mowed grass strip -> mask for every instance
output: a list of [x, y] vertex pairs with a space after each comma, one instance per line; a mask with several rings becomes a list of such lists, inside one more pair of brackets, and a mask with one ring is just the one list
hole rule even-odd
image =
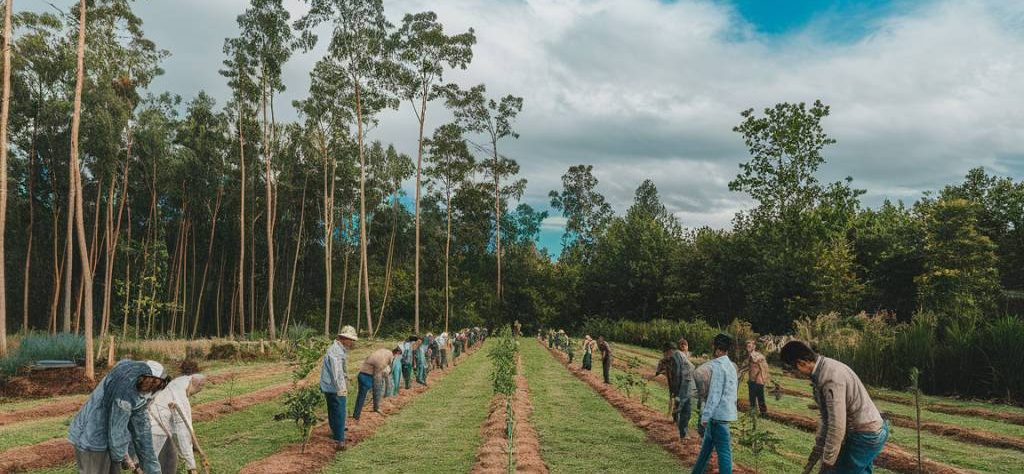
[[681, 472], [681, 465], [674, 457], [659, 446], [647, 441], [644, 432], [635, 426], [599, 395], [575, 377], [533, 340], [526, 338], [520, 344], [524, 374], [528, 380], [534, 411], [530, 421], [538, 433], [541, 445], [541, 453], [551, 472], [567, 473], [622, 472], [627, 470], [645, 472]]
[[[322, 471], [326, 473], [349, 473], [468, 472], [474, 462], [477, 448], [481, 443], [480, 426], [487, 414], [492, 393], [490, 377], [492, 365], [486, 354], [487, 344], [468, 358], [460, 357], [458, 366], [409, 403], [399, 412], [390, 416], [373, 436], [337, 456], [336, 460]], [[347, 405], [354, 406], [356, 392], [350, 389]]]

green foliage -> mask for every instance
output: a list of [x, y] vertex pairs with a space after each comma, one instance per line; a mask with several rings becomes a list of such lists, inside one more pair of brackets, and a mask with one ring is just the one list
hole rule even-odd
[[293, 379], [297, 381], [303, 379], [308, 376], [310, 372], [314, 370], [321, 361], [328, 347], [333, 341], [320, 337], [313, 337], [304, 341], [297, 343], [293, 355]]
[[318, 414], [324, 401], [318, 387], [312, 385], [302, 388], [297, 388], [285, 393], [282, 412], [274, 415], [274, 421], [291, 421], [295, 423], [303, 443], [303, 452], [310, 437], [312, 430], [321, 420]]
[[741, 416], [738, 425], [739, 436], [737, 438], [737, 443], [749, 449], [754, 458], [754, 463], [753, 467], [755, 472], [760, 472], [760, 459], [762, 454], [767, 452], [778, 454], [778, 447], [784, 441], [770, 429], [759, 428], [758, 423], [759, 415], [755, 407], [751, 407], [749, 411]]
[[85, 359], [84, 337], [76, 334], [60, 333], [52, 335], [32, 333], [22, 338], [17, 349], [6, 357], [0, 360], [0, 375], [12, 375], [19, 369], [30, 363], [41, 360], [69, 360], [81, 363]]
[[697, 354], [711, 351], [711, 341], [720, 330], [701, 320], [691, 322], [685, 321], [672, 321], [661, 319], [645, 322], [639, 322], [624, 320], [595, 319], [586, 321], [580, 329], [581, 333], [589, 335], [595, 339], [599, 336], [603, 336], [606, 340], [630, 344], [660, 350], [662, 345], [667, 342], [674, 343], [681, 337], [686, 337], [692, 353]]
[[614, 379], [616, 387], [620, 390], [626, 393], [626, 397], [631, 397], [634, 390], [638, 391], [638, 395], [645, 404], [650, 394], [646, 381], [638, 374], [638, 369], [641, 365], [641, 361], [636, 356], [628, 356], [623, 359], [627, 362], [628, 370], [616, 375]]
[[491, 341], [487, 356], [493, 361], [493, 371], [491, 375], [492, 384], [494, 393], [511, 397], [515, 390], [515, 383], [514, 378], [517, 372], [516, 357], [519, 350], [518, 341], [513, 337], [510, 326], [504, 326]]

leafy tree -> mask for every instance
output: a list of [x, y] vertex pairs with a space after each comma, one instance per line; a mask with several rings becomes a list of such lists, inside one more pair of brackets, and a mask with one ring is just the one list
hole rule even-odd
[[466, 131], [484, 134], [488, 147], [480, 147], [490, 153], [490, 159], [480, 163], [485, 175], [493, 182], [494, 205], [496, 272], [496, 293], [499, 320], [502, 314], [501, 304], [502, 296], [501, 260], [502, 256], [501, 239], [502, 210], [507, 197], [520, 197], [526, 182], [522, 179], [508, 186], [502, 186], [502, 180], [517, 175], [520, 167], [516, 161], [501, 155], [498, 149], [498, 141], [510, 137], [516, 139], [520, 136], [513, 128], [513, 122], [521, 111], [523, 102], [522, 98], [507, 94], [499, 100], [488, 99], [486, 95], [486, 87], [481, 84], [464, 91], [453, 84], [447, 84], [444, 91], [448, 106], [452, 109], [458, 124]]
[[391, 25], [384, 15], [382, 0], [305, 0], [310, 7], [309, 12], [296, 22], [296, 27], [302, 31], [302, 39], [307, 49], [311, 48], [317, 39], [313, 29], [326, 22], [332, 23], [333, 31], [326, 57], [321, 60], [326, 66], [337, 70], [336, 78], [344, 81], [343, 98], [354, 115], [357, 129], [356, 136], [360, 168], [360, 207], [359, 218], [361, 275], [368, 333], [373, 334], [372, 312], [370, 298], [366, 228], [366, 165], [364, 143], [366, 125], [374, 122], [374, 116], [383, 109], [397, 106], [397, 100], [392, 93], [395, 88], [395, 67], [391, 60], [392, 48], [388, 35]]
[[473, 29], [461, 34], [449, 36], [444, 33], [443, 25], [437, 21], [437, 14], [429, 12], [404, 15], [401, 25], [395, 33], [398, 55], [403, 67], [400, 76], [400, 95], [410, 102], [418, 122], [419, 131], [416, 168], [415, 229], [414, 332], [419, 334], [420, 308], [420, 221], [421, 179], [425, 137], [424, 130], [428, 102], [440, 96], [437, 86], [442, 82], [445, 67], [465, 69], [472, 59], [472, 47], [476, 40]]
[[552, 208], [561, 211], [566, 220], [565, 231], [562, 238], [563, 252], [570, 260], [586, 263], [590, 257], [589, 253], [597, 238], [603, 231], [613, 216], [611, 207], [596, 189], [599, 180], [592, 173], [593, 165], [577, 165], [569, 168], [562, 178], [563, 188], [561, 192], [553, 190], [549, 192]]
[[453, 210], [452, 205], [452, 197], [463, 185], [475, 168], [476, 164], [459, 127], [455, 124], [447, 124], [438, 128], [425, 144], [428, 150], [428, 160], [432, 166], [427, 168], [428, 186], [438, 188], [437, 190], [443, 197], [446, 218], [444, 263], [445, 269], [444, 293], [445, 307], [445, 332], [449, 330], [451, 286], [450, 280], [452, 231]]
[[916, 278], [920, 294], [921, 308], [939, 315], [947, 322], [962, 321], [971, 326], [980, 321], [984, 315], [994, 313], [999, 291], [999, 279], [995, 244], [978, 229], [977, 205], [963, 199], [942, 199], [932, 203], [924, 204], [925, 223], [924, 272]]

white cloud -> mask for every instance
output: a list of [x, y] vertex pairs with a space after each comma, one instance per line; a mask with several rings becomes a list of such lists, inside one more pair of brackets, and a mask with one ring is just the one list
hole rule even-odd
[[[548, 191], [560, 186], [560, 175], [572, 164], [591, 163], [615, 211], [623, 213], [641, 179], [654, 178], [669, 208], [688, 225], [727, 226], [734, 211], [750, 205], [744, 196], [729, 192], [726, 185], [746, 156], [740, 137], [731, 131], [743, 109], [765, 107], [781, 101], [812, 101], [819, 97], [833, 107], [824, 127], [839, 142], [827, 151], [829, 162], [822, 172], [826, 180], [852, 175], [857, 186], [868, 188], [867, 203], [876, 205], [884, 196], [912, 200], [925, 191], [959, 179], [971, 167], [982, 165], [1007, 173], [1024, 171], [1024, 3], [937, 1], [890, 8], [886, 17], [873, 18], [863, 38], [836, 38], [820, 23], [812, 23], [806, 30], [783, 36], [762, 37], [729, 6], [704, 0], [444, 0], [386, 0], [387, 13], [396, 23], [404, 13], [433, 9], [450, 32], [475, 27], [479, 41], [471, 69], [449, 76], [463, 85], [486, 83], [491, 95], [517, 94], [526, 99], [518, 124], [522, 138], [504, 145], [506, 154], [517, 159], [530, 183], [525, 199], [535, 206], [545, 206]], [[137, 6], [153, 39], [174, 53], [156, 87], [191, 96], [201, 87], [226, 98], [224, 80], [218, 75], [223, 37], [237, 34], [234, 19], [248, 3], [243, 0], [181, 0], [173, 2], [139, 2]], [[375, 135], [413, 154], [416, 135], [410, 110], [387, 113]], [[318, 53], [297, 56], [286, 68], [287, 92], [279, 103], [302, 97]], [[428, 120], [436, 126], [448, 118], [437, 103]], [[299, 0], [287, 0], [296, 19], [304, 8]]]

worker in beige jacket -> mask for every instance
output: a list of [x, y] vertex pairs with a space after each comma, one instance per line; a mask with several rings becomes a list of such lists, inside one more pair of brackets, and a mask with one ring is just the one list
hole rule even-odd
[[361, 367], [358, 376], [359, 388], [353, 415], [354, 419], [359, 420], [365, 401], [366, 394], [372, 390], [373, 412], [379, 412], [381, 399], [384, 392], [384, 374], [389, 370], [394, 359], [401, 352], [394, 349], [381, 348], [374, 351], [366, 358]]
[[814, 389], [814, 397], [820, 411], [820, 419], [814, 447], [803, 472], [809, 474], [820, 459], [822, 473], [849, 474], [871, 473], [874, 460], [880, 454], [889, 435], [889, 423], [883, 420], [862, 382], [850, 367], [836, 360], [819, 355], [805, 343], [800, 341], [790, 341], [779, 351], [783, 363], [811, 379]]
[[189, 474], [195, 474], [198, 470], [193, 450], [192, 433], [192, 410], [189, 398], [197, 393], [202, 389], [206, 379], [201, 373], [174, 378], [163, 391], [159, 391], [148, 408], [154, 451], [158, 456], [162, 473], [176, 473], [178, 457], [184, 460]]

